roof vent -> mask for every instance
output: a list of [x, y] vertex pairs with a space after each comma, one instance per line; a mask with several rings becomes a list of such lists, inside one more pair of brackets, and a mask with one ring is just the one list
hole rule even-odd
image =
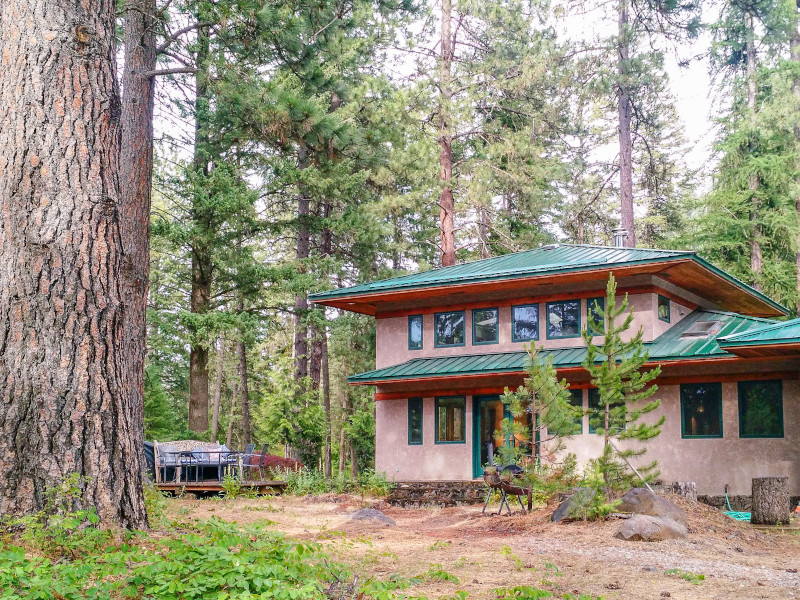
[[694, 323], [681, 334], [681, 339], [694, 338], [707, 338], [711, 335], [717, 333], [721, 328], [722, 322], [718, 320], [711, 320], [707, 321], [699, 321]]
[[548, 244], [541, 247], [540, 249], [543, 250], [547, 251], [555, 249], [559, 247], [559, 243], [554, 243], [552, 244]]
[[625, 247], [628, 234], [627, 230], [623, 228], [618, 228], [613, 230], [614, 247], [621, 248]]

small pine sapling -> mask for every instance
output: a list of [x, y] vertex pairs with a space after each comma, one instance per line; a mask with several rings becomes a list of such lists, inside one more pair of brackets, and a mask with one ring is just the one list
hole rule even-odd
[[562, 465], [556, 465], [554, 459], [564, 446], [564, 439], [580, 431], [580, 421], [583, 415], [582, 409], [571, 404], [571, 396], [566, 379], [559, 380], [551, 358], [532, 344], [524, 348], [528, 354], [527, 374], [524, 385], [511, 392], [507, 387], [501, 399], [511, 417], [503, 420], [501, 433], [503, 438], [510, 441], [497, 450], [502, 464], [519, 464], [524, 456], [530, 456], [526, 470], [528, 483], [547, 492], [549, 487], [561, 487], [562, 480], [572, 480], [575, 468], [574, 455], [567, 455]]
[[[643, 443], [659, 435], [664, 420], [663, 416], [653, 423], [641, 421], [642, 416], [655, 410], [661, 405], [659, 400], [648, 400], [657, 390], [657, 385], [650, 383], [661, 374], [660, 366], [642, 371], [650, 357], [645, 347], [641, 328], [625, 342], [622, 336], [632, 327], [633, 311], [629, 306], [627, 293], [619, 306], [616, 301], [616, 282], [613, 273], [609, 278], [605, 305], [590, 307], [587, 326], [582, 333], [587, 345], [587, 355], [583, 363], [597, 388], [599, 401], [595, 410], [590, 409], [590, 423], [604, 440], [603, 455], [597, 460], [608, 490], [622, 489], [635, 485], [640, 475], [647, 483], [658, 476], [656, 461], [637, 469], [638, 475], [630, 464], [631, 459], [641, 457], [646, 451], [645, 447], [621, 449], [614, 441], [636, 440]], [[604, 331], [603, 343], [595, 344], [595, 338]], [[617, 320], [626, 315], [620, 324]]]

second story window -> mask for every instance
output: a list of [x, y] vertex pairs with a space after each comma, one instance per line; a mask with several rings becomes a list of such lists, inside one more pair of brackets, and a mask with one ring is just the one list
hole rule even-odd
[[512, 342], [523, 342], [539, 339], [539, 308], [538, 304], [512, 306]]
[[473, 337], [473, 345], [488, 344], [493, 344], [498, 343], [498, 332], [499, 312], [497, 308], [484, 308], [482, 309], [476, 309], [472, 311]]
[[463, 346], [465, 343], [465, 311], [455, 311], [453, 312], [436, 313], [434, 316], [434, 337], [435, 347]]
[[[605, 298], [600, 297], [598, 298], [589, 298], [587, 301], [587, 326], [590, 335], [604, 335], [605, 331], [604, 320]], [[593, 321], [595, 326], [592, 326]]]
[[423, 319], [422, 315], [410, 315], [408, 318], [408, 346], [409, 350], [419, 350], [423, 348]]
[[580, 320], [580, 300], [566, 300], [568, 301], [554, 302], [547, 303], [547, 319], [546, 323], [548, 339], [580, 337], [581, 318]]
[[670, 323], [670, 300], [664, 296], [658, 294], [658, 302], [657, 311], [658, 319], [665, 322]]

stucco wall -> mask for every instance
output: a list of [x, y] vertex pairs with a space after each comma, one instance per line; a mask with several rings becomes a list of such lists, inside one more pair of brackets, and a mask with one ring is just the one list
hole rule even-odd
[[377, 471], [386, 473], [390, 480], [401, 481], [472, 480], [472, 398], [468, 395], [466, 405], [465, 444], [435, 444], [434, 398], [423, 398], [423, 445], [408, 445], [408, 403], [406, 399], [380, 401], [376, 403], [376, 446], [375, 467]]
[[[800, 496], [800, 384], [795, 380], [785, 380], [783, 385], [784, 437], [779, 439], [739, 438], [738, 399], [738, 384], [734, 382], [723, 383], [723, 439], [681, 439], [680, 386], [664, 386], [656, 393], [662, 404], [658, 410], [648, 416], [648, 420], [666, 416], [661, 435], [647, 444], [648, 452], [641, 461], [659, 460], [662, 481], [696, 481], [699, 494], [719, 495], [723, 493], [725, 484], [729, 484], [729, 493], [736, 495], [750, 495], [752, 478], [773, 475], [790, 477], [790, 494]], [[466, 443], [457, 445], [434, 445], [434, 399], [424, 399], [423, 445], [409, 446], [407, 439], [407, 400], [378, 401], [377, 409], [376, 469], [399, 481], [452, 480], [472, 479], [472, 399], [467, 395]], [[598, 456], [602, 449], [602, 439], [588, 432], [588, 416], [584, 416], [584, 434], [568, 440], [568, 451], [574, 452], [582, 462]], [[584, 407], [587, 407], [587, 393], [584, 389]]]
[[[472, 309], [466, 309], [465, 346], [442, 348], [434, 348], [434, 313], [423, 314], [423, 348], [419, 350], [408, 350], [408, 316], [381, 318], [376, 319], [376, 369], [402, 363], [412, 358], [498, 352], [521, 351], [524, 343], [511, 341], [511, 306], [500, 306], [499, 311], [499, 343], [472, 347]], [[630, 307], [634, 309], [634, 322], [625, 336], [630, 337], [642, 328], [645, 342], [651, 341], [689, 314], [692, 310], [671, 301], [670, 324], [656, 318], [657, 294], [648, 293], [629, 296]], [[583, 346], [583, 341], [580, 337], [548, 340], [545, 329], [546, 302], [541, 302], [539, 308], [540, 332], [536, 347], [563, 348]], [[581, 299], [581, 327], [586, 325], [587, 299]], [[456, 304], [441, 310], [461, 310]], [[597, 343], [601, 342], [603, 337], [597, 337]]]

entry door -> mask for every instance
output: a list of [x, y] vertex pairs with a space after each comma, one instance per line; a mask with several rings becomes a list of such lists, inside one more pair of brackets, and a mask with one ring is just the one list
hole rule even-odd
[[502, 430], [502, 420], [509, 416], [498, 395], [492, 396], [473, 396], [473, 478], [483, 477], [483, 467], [490, 463], [491, 454], [496, 455], [496, 450], [504, 443], [501, 435], [495, 433]]

